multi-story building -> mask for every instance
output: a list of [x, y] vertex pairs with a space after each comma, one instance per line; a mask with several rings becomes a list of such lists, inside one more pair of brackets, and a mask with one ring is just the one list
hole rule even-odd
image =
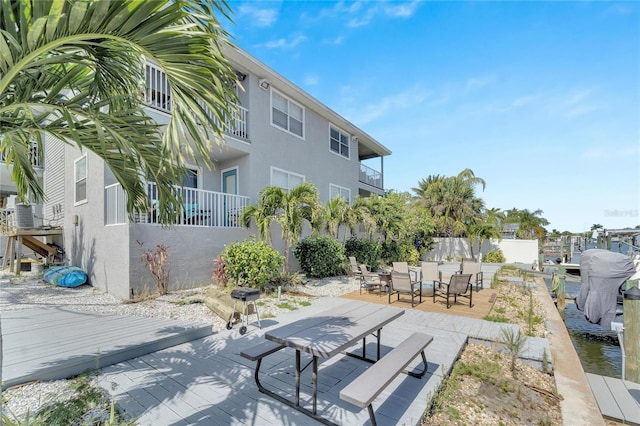
[[[136, 215], [131, 221], [126, 214], [124, 193], [111, 172], [101, 159], [92, 153], [47, 137], [44, 142], [44, 164], [41, 169], [47, 199], [40, 209], [44, 224], [62, 225], [62, 242], [67, 262], [87, 271], [91, 284], [121, 298], [128, 298], [150, 288], [153, 282], [141, 259], [142, 252], [162, 244], [169, 246], [171, 289], [191, 287], [210, 282], [213, 268], [212, 260], [224, 250], [225, 244], [248, 238], [256, 230], [242, 228], [237, 219], [243, 208], [258, 201], [259, 192], [266, 186], [276, 185], [288, 190], [302, 182], [312, 182], [318, 189], [323, 203], [338, 195], [351, 202], [356, 195], [384, 194], [383, 157], [392, 154], [386, 147], [251, 55], [237, 48], [226, 48], [224, 52], [243, 84], [238, 90], [237, 115], [223, 123], [225, 131], [224, 145], [215, 145], [210, 154], [214, 166], [212, 170], [189, 164], [191, 175], [183, 182], [184, 214], [173, 226], [160, 226], [153, 212]], [[145, 95], [147, 112], [160, 124], [168, 123], [171, 110], [170, 91], [163, 72], [151, 62], [145, 64], [147, 85]], [[12, 192], [6, 176], [2, 176], [0, 191], [6, 195]], [[379, 157], [380, 170], [369, 167], [362, 161]], [[155, 194], [153, 182], [147, 186], [152, 200]]]

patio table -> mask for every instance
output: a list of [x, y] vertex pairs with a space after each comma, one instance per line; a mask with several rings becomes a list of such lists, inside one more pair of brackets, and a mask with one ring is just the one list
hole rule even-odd
[[[294, 402], [266, 389], [262, 389], [265, 393], [325, 424], [334, 424], [329, 421], [317, 415], [317, 391], [318, 357], [325, 358], [330, 358], [356, 344], [362, 339], [363, 343], [362, 355], [348, 353], [346, 354], [370, 362], [374, 362], [380, 359], [380, 345], [381, 331], [384, 326], [404, 314], [404, 309], [354, 301], [336, 308], [319, 313], [272, 330], [265, 333], [265, 338], [269, 340], [292, 348], [296, 350], [295, 372], [296, 388], [296, 394]], [[312, 411], [300, 406], [300, 376], [302, 371], [312, 364]], [[375, 360], [366, 357], [366, 337], [372, 333], [377, 338], [377, 352]], [[310, 354], [313, 358], [305, 367], [301, 368], [301, 352]]]

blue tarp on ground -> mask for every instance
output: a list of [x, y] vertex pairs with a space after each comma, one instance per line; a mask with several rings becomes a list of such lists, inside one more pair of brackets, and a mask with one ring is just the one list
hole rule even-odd
[[87, 279], [87, 274], [79, 268], [74, 266], [52, 266], [44, 274], [44, 280], [51, 284], [66, 287], [76, 287], [86, 283]]

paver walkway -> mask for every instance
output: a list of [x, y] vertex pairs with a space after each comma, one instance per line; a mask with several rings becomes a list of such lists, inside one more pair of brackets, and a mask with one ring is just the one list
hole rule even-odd
[[[290, 425], [316, 425], [316, 421], [258, 392], [253, 377], [255, 363], [240, 357], [240, 351], [261, 341], [265, 330], [349, 302], [345, 299], [322, 298], [314, 301], [311, 306], [270, 319], [263, 320], [263, 331], [250, 325], [248, 334], [241, 336], [237, 330], [225, 331], [194, 341], [105, 368], [100, 376], [102, 386], [109, 390], [121, 407], [141, 425], [185, 425], [189, 424], [212, 425], [246, 424], [251, 425], [283, 424]], [[415, 331], [420, 331], [434, 336], [434, 341], [426, 348], [430, 371], [422, 380], [401, 374], [373, 403], [380, 424], [419, 424], [428, 403], [449, 371], [469, 337], [497, 341], [502, 328], [515, 326], [408, 309], [406, 313], [382, 330], [383, 355]], [[318, 413], [338, 424], [358, 425], [367, 423], [369, 418], [366, 410], [362, 410], [339, 399], [339, 392], [348, 383], [370, 365], [347, 356], [339, 355], [320, 363], [319, 374]], [[280, 389], [283, 395], [291, 396], [294, 389], [294, 371], [295, 351], [285, 349], [264, 359], [261, 380], [271, 388]], [[311, 406], [310, 370], [302, 373], [302, 402]], [[543, 349], [535, 338], [528, 347], [529, 355], [540, 359]], [[371, 348], [368, 352], [373, 354], [375, 340], [371, 337]], [[409, 368], [417, 367], [419, 360], [415, 360]]]

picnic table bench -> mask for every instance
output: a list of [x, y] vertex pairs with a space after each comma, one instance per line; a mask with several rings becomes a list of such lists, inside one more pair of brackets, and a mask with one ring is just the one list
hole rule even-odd
[[372, 405], [373, 400], [401, 373], [417, 355], [421, 354], [424, 366], [423, 370], [418, 373], [411, 371], [405, 372], [409, 375], [420, 378], [427, 374], [428, 366], [424, 350], [433, 340], [432, 336], [423, 333], [415, 332], [370, 367], [340, 392], [340, 399], [362, 408], [367, 407], [372, 425], [377, 425]]

